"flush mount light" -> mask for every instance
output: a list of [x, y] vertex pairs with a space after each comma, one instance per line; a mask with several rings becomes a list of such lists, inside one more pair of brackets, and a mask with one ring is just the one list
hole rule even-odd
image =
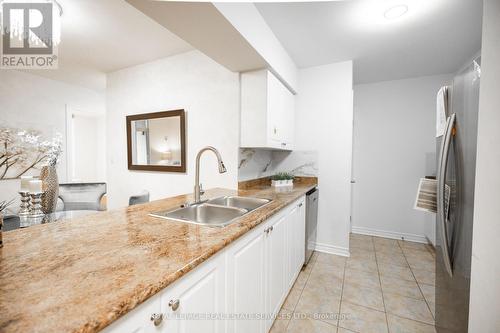
[[384, 12], [384, 17], [389, 20], [392, 20], [400, 17], [404, 15], [408, 12], [408, 6], [406, 5], [400, 4], [402, 5], [397, 5], [392, 7], [388, 9]]

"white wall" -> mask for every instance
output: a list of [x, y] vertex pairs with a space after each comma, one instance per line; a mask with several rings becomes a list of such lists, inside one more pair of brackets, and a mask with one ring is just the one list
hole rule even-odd
[[[8, 70], [0, 70], [0, 125], [40, 130], [49, 137], [58, 132], [62, 134], [64, 144], [66, 140], [66, 108], [75, 108], [83, 112], [87, 111], [101, 114], [105, 114], [105, 94], [74, 85], [56, 81], [20, 71]], [[0, 181], [0, 201], [18, 196], [19, 180]], [[66, 158], [67, 147], [63, 145], [63, 153], [58, 168], [59, 182], [67, 181]], [[102, 178], [105, 178], [105, 163], [103, 158], [98, 162], [102, 171]], [[31, 173], [38, 175], [38, 170]]]
[[496, 0], [484, 0], [484, 9], [482, 49], [482, 68], [478, 128], [478, 149], [477, 153], [475, 199], [472, 255], [470, 303], [469, 332], [500, 332], [500, 261], [498, 257], [500, 252], [500, 175], [499, 171], [500, 159], [500, 98], [498, 82], [500, 75], [500, 14], [500, 2]]
[[220, 3], [214, 3], [214, 5], [248, 42], [262, 57], [266, 62], [270, 70], [294, 93], [297, 89], [297, 68], [294, 62], [268, 25], [256, 7], [254, 3], [238, 3], [222, 2]]
[[403, 237], [410, 240], [426, 242], [425, 229], [434, 230], [434, 214], [413, 210], [419, 178], [429, 175], [435, 175], [436, 163], [435, 117], [436, 103], [436, 94], [439, 88], [451, 82], [451, 75], [440, 75], [359, 85], [354, 86], [354, 132], [353, 177], [356, 181], [353, 187], [353, 203], [352, 230], [356, 232], [393, 237]]
[[[202, 147], [211, 145], [219, 149], [228, 171], [222, 175], [218, 173], [215, 156], [208, 152], [202, 157], [201, 180], [205, 188], [216, 187], [237, 188], [239, 132], [239, 75], [229, 71], [198, 51], [193, 51], [115, 72], [108, 75], [107, 82], [107, 107], [108, 159], [108, 208], [114, 208], [127, 205], [129, 196], [137, 193], [144, 189], [150, 191], [152, 200], [175, 195], [192, 192], [194, 184], [195, 156]], [[186, 109], [187, 161], [187, 174], [134, 171], [127, 170], [126, 115], [171, 110], [174, 109]]]
[[317, 250], [348, 255], [349, 230], [351, 162], [352, 148], [352, 122], [353, 112], [352, 89], [352, 61], [344, 62], [314, 67], [299, 70], [299, 85], [296, 108], [296, 150], [313, 150], [318, 152], [318, 172], [320, 193], [319, 200]]

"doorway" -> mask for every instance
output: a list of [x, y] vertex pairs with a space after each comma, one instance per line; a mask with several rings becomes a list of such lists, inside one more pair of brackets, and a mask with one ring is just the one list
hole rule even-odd
[[103, 114], [93, 112], [71, 107], [66, 107], [67, 153], [67, 182], [93, 182], [104, 181], [105, 175], [105, 118]]

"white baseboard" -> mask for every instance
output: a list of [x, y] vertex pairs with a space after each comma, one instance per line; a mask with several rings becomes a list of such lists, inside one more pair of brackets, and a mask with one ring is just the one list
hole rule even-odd
[[322, 243], [317, 243], [317, 241], [314, 245], [315, 251], [331, 254], [335, 254], [336, 255], [349, 257], [350, 253], [348, 248], [340, 247]]
[[362, 227], [358, 227], [352, 226], [351, 232], [357, 234], [361, 234], [365, 235], [382, 237], [394, 239], [403, 240], [421, 243], [425, 243], [425, 244], [429, 243], [426, 236], [413, 234], [393, 232], [374, 229]]

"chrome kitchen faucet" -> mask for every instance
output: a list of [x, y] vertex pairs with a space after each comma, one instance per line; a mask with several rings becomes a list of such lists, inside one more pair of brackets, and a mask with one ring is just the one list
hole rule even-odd
[[200, 196], [202, 193], [202, 187], [199, 180], [200, 160], [202, 154], [206, 151], [211, 151], [216, 155], [218, 162], [218, 169], [221, 174], [226, 172], [227, 171], [220, 154], [216, 148], [209, 146], [202, 148], [198, 153], [196, 159], [196, 171], [194, 191], [194, 204], [200, 203], [201, 201]]

